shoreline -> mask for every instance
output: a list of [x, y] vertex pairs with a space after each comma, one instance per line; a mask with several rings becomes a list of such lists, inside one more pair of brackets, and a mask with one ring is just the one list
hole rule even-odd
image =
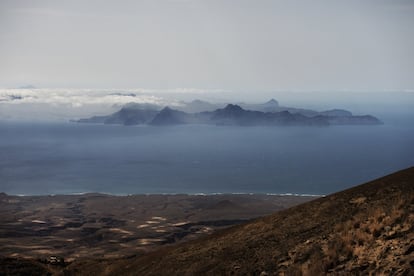
[[237, 225], [319, 198], [315, 196], [298, 196], [291, 194], [220, 194], [141, 194], [120, 196], [97, 193], [87, 193], [67, 195], [23, 196], [8, 195], [0, 192], [0, 255], [11, 257], [46, 258], [50, 256], [60, 256], [68, 260], [87, 258], [121, 258], [154, 250], [161, 247], [191, 240], [211, 234], [218, 230]]
[[175, 196], [173, 195], [190, 196], [217, 196], [224, 195], [222, 196], [233, 195], [258, 196], [286, 196], [309, 197], [325, 197], [327, 194], [319, 194], [297, 193], [241, 193], [237, 192], [233, 193], [223, 193], [219, 192], [205, 193], [138, 193], [134, 194], [120, 193], [114, 193], [92, 192], [67, 193], [47, 194], [11, 194], [4, 192], [0, 192], [0, 196], [2, 195], [6, 196], [29, 197], [45, 197], [50, 196], [48, 197], [59, 196], [76, 196], [93, 195], [112, 196], [117, 197], [140, 196], [144, 195], [147, 196], [155, 196], [162, 195], [169, 196], [167, 195]]

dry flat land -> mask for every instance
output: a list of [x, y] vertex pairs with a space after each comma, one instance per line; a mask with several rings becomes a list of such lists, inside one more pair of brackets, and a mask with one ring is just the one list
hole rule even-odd
[[[298, 197], [232, 195], [203, 197], [179, 195], [171, 196], [148, 196], [114, 197], [99, 195], [88, 195], [73, 197], [31, 197], [25, 198], [2, 196], [1, 253], [13, 257], [0, 258], [0, 275], [105, 275], [317, 275], [414, 275], [414, 167], [390, 175], [347, 190], [298, 205], [252, 221], [245, 221], [254, 217], [311, 199]], [[49, 263], [32, 257], [54, 253], [70, 258], [69, 263], [49, 258]], [[216, 229], [243, 222], [221, 230]]]
[[136, 256], [163, 246], [204, 236], [219, 229], [244, 222], [313, 199], [314, 197], [263, 195], [148, 195], [114, 196], [99, 194], [43, 196], [11, 196], [0, 193], [0, 256], [22, 258], [46, 259], [52, 256], [62, 256], [66, 262], [91, 258], [102, 259], [122, 258]]

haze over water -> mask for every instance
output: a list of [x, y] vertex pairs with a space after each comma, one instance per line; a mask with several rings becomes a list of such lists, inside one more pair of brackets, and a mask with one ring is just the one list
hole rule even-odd
[[[216, 1], [212, 0], [104, 1], [96, 1], [2, 0], [0, 6], [0, 190], [12, 194], [39, 194], [92, 192], [119, 193], [246, 193], [300, 193], [327, 194], [414, 165], [413, 133], [414, 87], [414, 1], [401, 0], [295, 1], [268, 0], [258, 1], [240, 0]], [[130, 102], [162, 106], [179, 107], [182, 102], [197, 99], [218, 103], [262, 103], [271, 98], [277, 99], [281, 105], [313, 109], [321, 111], [334, 108], [347, 109], [358, 115], [370, 114], [384, 121], [382, 126], [350, 126], [315, 128], [307, 127], [243, 128], [187, 125], [172, 127], [130, 127], [65, 123], [72, 119], [111, 114]], [[37, 123], [15, 123], [29, 120]]]
[[129, 127], [106, 125], [86, 125], [71, 123], [27, 123], [1, 122], [0, 127], [0, 191], [12, 194], [66, 194], [88, 192], [123, 194], [150, 193], [276, 193], [327, 194], [353, 186], [414, 164], [414, 128], [411, 124], [367, 126], [293, 127], [228, 127], [193, 125], [162, 127], [140, 126]]

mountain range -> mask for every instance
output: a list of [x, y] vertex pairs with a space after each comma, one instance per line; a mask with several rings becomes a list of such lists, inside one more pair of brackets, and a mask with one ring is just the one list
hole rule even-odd
[[162, 126], [167, 125], [192, 124], [232, 125], [243, 126], [254, 126], [258, 125], [273, 126], [287, 126], [291, 125], [312, 126], [343, 125], [368, 125], [383, 124], [380, 120], [373, 116], [369, 115], [356, 116], [346, 110], [336, 109], [319, 112], [311, 110], [286, 107], [281, 107], [276, 100], [272, 99], [264, 104], [228, 104], [223, 107], [203, 101], [197, 100], [191, 102], [184, 105], [178, 109], [174, 109], [167, 106], [163, 108], [154, 105], [132, 104], [125, 105], [122, 109], [110, 115], [102, 116], [96, 116], [89, 118], [76, 120], [75, 122], [84, 123], [99, 123], [110, 124], [137, 125], [141, 124]]

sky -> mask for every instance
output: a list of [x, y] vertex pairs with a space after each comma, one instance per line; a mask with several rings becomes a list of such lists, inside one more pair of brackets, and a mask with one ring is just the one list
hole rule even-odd
[[79, 0], [64, 1], [56, 0], [0, 0], [0, 88], [11, 88], [30, 84], [42, 88], [132, 88], [155, 89], [218, 89], [238, 91], [306, 90], [347, 90], [356, 91], [410, 90], [414, 88], [414, 0], [364, 0], [330, 1], [207, 0], [91, 1]]
[[[375, 105], [377, 109], [383, 109], [382, 103], [392, 103], [394, 108], [411, 109], [414, 105], [414, 0], [288, 0], [150, 0], [124, 1], [92, 0], [0, 0], [0, 119], [17, 118], [56, 118], [65, 119], [112, 112], [127, 102], [143, 102], [175, 106], [183, 100], [201, 99], [216, 102], [263, 102], [273, 97], [283, 104], [321, 109], [338, 108], [350, 108], [357, 112], [371, 112], [365, 108]], [[38, 89], [15, 89], [31, 85]], [[366, 103], [364, 107], [357, 107], [362, 102]]]

